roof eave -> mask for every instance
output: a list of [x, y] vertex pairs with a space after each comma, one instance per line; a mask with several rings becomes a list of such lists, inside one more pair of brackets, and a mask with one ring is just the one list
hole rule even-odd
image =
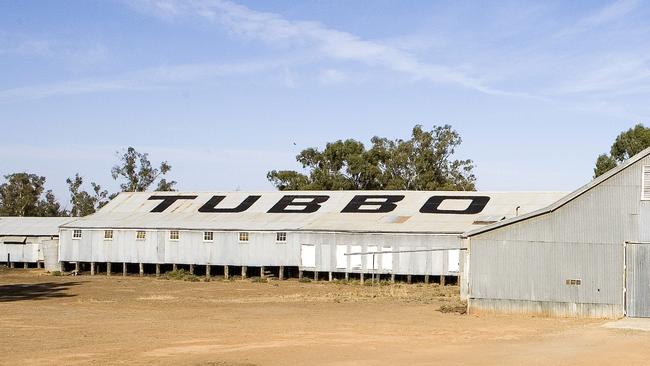
[[467, 238], [503, 227], [532, 218], [547, 214], [558, 209], [582, 195], [607, 180], [649, 155], [650, 155], [650, 147], [645, 149], [641, 152], [630, 158], [615, 168], [598, 177], [552, 204], [544, 208], [516, 217], [508, 219], [473, 230], [466, 232], [461, 235], [462, 238]]

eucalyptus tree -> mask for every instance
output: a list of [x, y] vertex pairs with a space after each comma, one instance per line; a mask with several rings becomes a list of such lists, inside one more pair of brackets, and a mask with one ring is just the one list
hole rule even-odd
[[23, 172], [4, 175], [6, 182], [0, 185], [0, 216], [64, 216], [68, 213], [61, 206], [51, 190], [45, 190], [46, 177]]
[[411, 137], [407, 140], [376, 137], [371, 138], [371, 147], [367, 150], [362, 142], [350, 139], [327, 143], [324, 149], [310, 148], [304, 149], [295, 158], [301, 165], [304, 173], [293, 170], [273, 170], [267, 173], [267, 178], [278, 190], [475, 190], [476, 177], [473, 173], [474, 164], [470, 159], [460, 160], [453, 157], [462, 142], [460, 135], [449, 125], [435, 126], [429, 131], [424, 130], [421, 125], [416, 125], [412, 130]]
[[609, 154], [602, 154], [598, 156], [594, 170], [594, 177], [597, 177], [616, 167], [616, 166], [650, 146], [650, 129], [641, 124], [638, 124], [633, 127], [619, 134], [612, 145]]

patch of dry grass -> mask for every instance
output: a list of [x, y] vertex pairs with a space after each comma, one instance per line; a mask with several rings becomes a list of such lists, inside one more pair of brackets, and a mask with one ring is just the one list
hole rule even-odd
[[447, 313], [466, 314], [467, 310], [467, 303], [458, 299], [454, 299], [454, 300], [442, 304], [437, 310], [443, 313]]

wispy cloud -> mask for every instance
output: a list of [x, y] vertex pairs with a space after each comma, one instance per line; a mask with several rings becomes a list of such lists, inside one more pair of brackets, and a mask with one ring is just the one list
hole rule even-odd
[[562, 94], [573, 94], [597, 92], [608, 92], [617, 94], [634, 92], [644, 88], [647, 92], [650, 79], [650, 58], [645, 58], [617, 56], [610, 58], [601, 66], [584, 73], [579, 76], [561, 84], [555, 92]]
[[647, 55], [650, 50], [650, 45], [647, 41], [650, 29], [646, 22], [636, 22], [637, 18], [645, 16], [638, 0], [616, 0], [578, 19], [571, 25], [563, 29], [555, 35], [554, 39], [561, 44], [573, 44], [571, 51], [566, 53], [567, 61], [572, 67], [564, 71], [562, 79], [555, 82], [549, 95], [581, 97], [628, 95], [649, 92], [647, 85], [650, 80], [650, 59]]
[[527, 94], [496, 89], [486, 84], [479, 78], [459, 69], [439, 64], [424, 62], [405, 50], [381, 42], [363, 39], [353, 34], [328, 27], [318, 22], [310, 21], [294, 21], [286, 19], [277, 14], [257, 11], [232, 2], [219, 0], [193, 1], [159, 0], [143, 0], [132, 3], [135, 8], [146, 13], [168, 20], [199, 18], [206, 21], [224, 26], [233, 34], [246, 38], [258, 40], [272, 44], [287, 43], [297, 46], [313, 47], [322, 55], [334, 60], [358, 62], [371, 66], [383, 67], [392, 71], [404, 74], [415, 80], [457, 85], [487, 94], [523, 97], [534, 97]]
[[28, 35], [4, 32], [0, 31], [0, 55], [12, 55], [24, 57], [35, 57], [61, 61], [70, 69], [85, 69], [105, 62], [109, 57], [109, 50], [105, 45], [95, 42], [80, 42], [55, 40], [45, 36], [40, 37]]
[[[614, 23], [624, 28], [624, 21], [639, 8], [636, 0], [615, 1], [577, 19], [568, 26], [555, 27], [539, 44], [503, 47], [498, 43], [486, 48], [481, 42], [485, 39], [475, 35], [447, 39], [438, 33], [433, 41], [424, 42], [417, 34], [381, 40], [365, 39], [349, 32], [338, 30], [315, 21], [291, 20], [275, 13], [263, 12], [226, 0], [138, 0], [126, 2], [134, 9], [147, 15], [180, 25], [203, 22], [224, 30], [237, 38], [251, 40], [289, 51], [290, 57], [268, 60], [262, 51], [261, 60], [226, 63], [211, 63], [168, 65], [92, 78], [0, 90], [0, 103], [43, 98], [60, 95], [71, 95], [124, 90], [148, 90], [174, 84], [195, 82], [234, 75], [263, 73], [269, 70], [276, 70], [274, 80], [285, 87], [294, 88], [304, 86], [309, 80], [325, 85], [345, 83], [360, 79], [347, 66], [356, 64], [369, 72], [380, 70], [386, 75], [398, 75], [402, 80], [460, 87], [488, 95], [551, 101], [561, 96], [576, 96], [588, 93], [619, 92], [624, 89], [631, 92], [647, 90], [648, 60], [641, 56], [649, 49], [640, 42], [636, 52], [620, 53], [615, 57], [607, 54], [608, 50], [592, 49], [588, 55], [566, 47], [575, 41], [575, 36], [588, 31], [603, 30]], [[51, 42], [25, 39], [8, 48], [0, 32], [0, 54], [9, 52], [48, 55], [65, 52], [57, 51], [58, 45]], [[86, 49], [86, 59], [102, 58], [107, 50], [100, 45]], [[313, 78], [301, 74], [296, 64], [310, 65], [318, 70]], [[521, 14], [517, 27], [525, 27], [529, 19]], [[517, 34], [514, 29], [508, 28], [508, 34]], [[498, 24], [507, 23], [507, 19], [499, 19]]]
[[321, 71], [319, 77], [319, 81], [324, 85], [328, 85], [339, 84], [348, 81], [349, 77], [347, 74], [339, 70], [333, 69], [327, 69]]
[[636, 9], [639, 4], [639, 0], [617, 0], [580, 19], [573, 25], [563, 30], [560, 34], [565, 36], [587, 31], [622, 19]]
[[170, 84], [193, 82], [212, 78], [254, 73], [284, 67], [289, 63], [294, 62], [296, 59], [282, 59], [272, 61], [246, 62], [227, 64], [217, 64], [211, 63], [189, 64], [156, 67], [117, 75], [95, 78], [6, 89], [0, 91], [0, 103], [8, 103], [45, 98], [55, 96], [62, 96], [125, 90], [149, 90], [163, 87]]

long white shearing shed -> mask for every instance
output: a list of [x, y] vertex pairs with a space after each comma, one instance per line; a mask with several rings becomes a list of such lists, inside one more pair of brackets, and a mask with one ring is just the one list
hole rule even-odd
[[[329, 273], [329, 277], [345, 274], [411, 275], [453, 277], [459, 274], [462, 260], [460, 235], [464, 232], [539, 209], [561, 198], [566, 193], [558, 192], [444, 192], [406, 191], [301, 191], [294, 192], [186, 192], [121, 193], [97, 213], [63, 225], [60, 231], [60, 260], [64, 262], [109, 263], [155, 265], [183, 265], [236, 266], [245, 268], [279, 268], [281, 277], [285, 268], [296, 268], [298, 272]], [[345, 255], [351, 253], [382, 253], [374, 255]]]

